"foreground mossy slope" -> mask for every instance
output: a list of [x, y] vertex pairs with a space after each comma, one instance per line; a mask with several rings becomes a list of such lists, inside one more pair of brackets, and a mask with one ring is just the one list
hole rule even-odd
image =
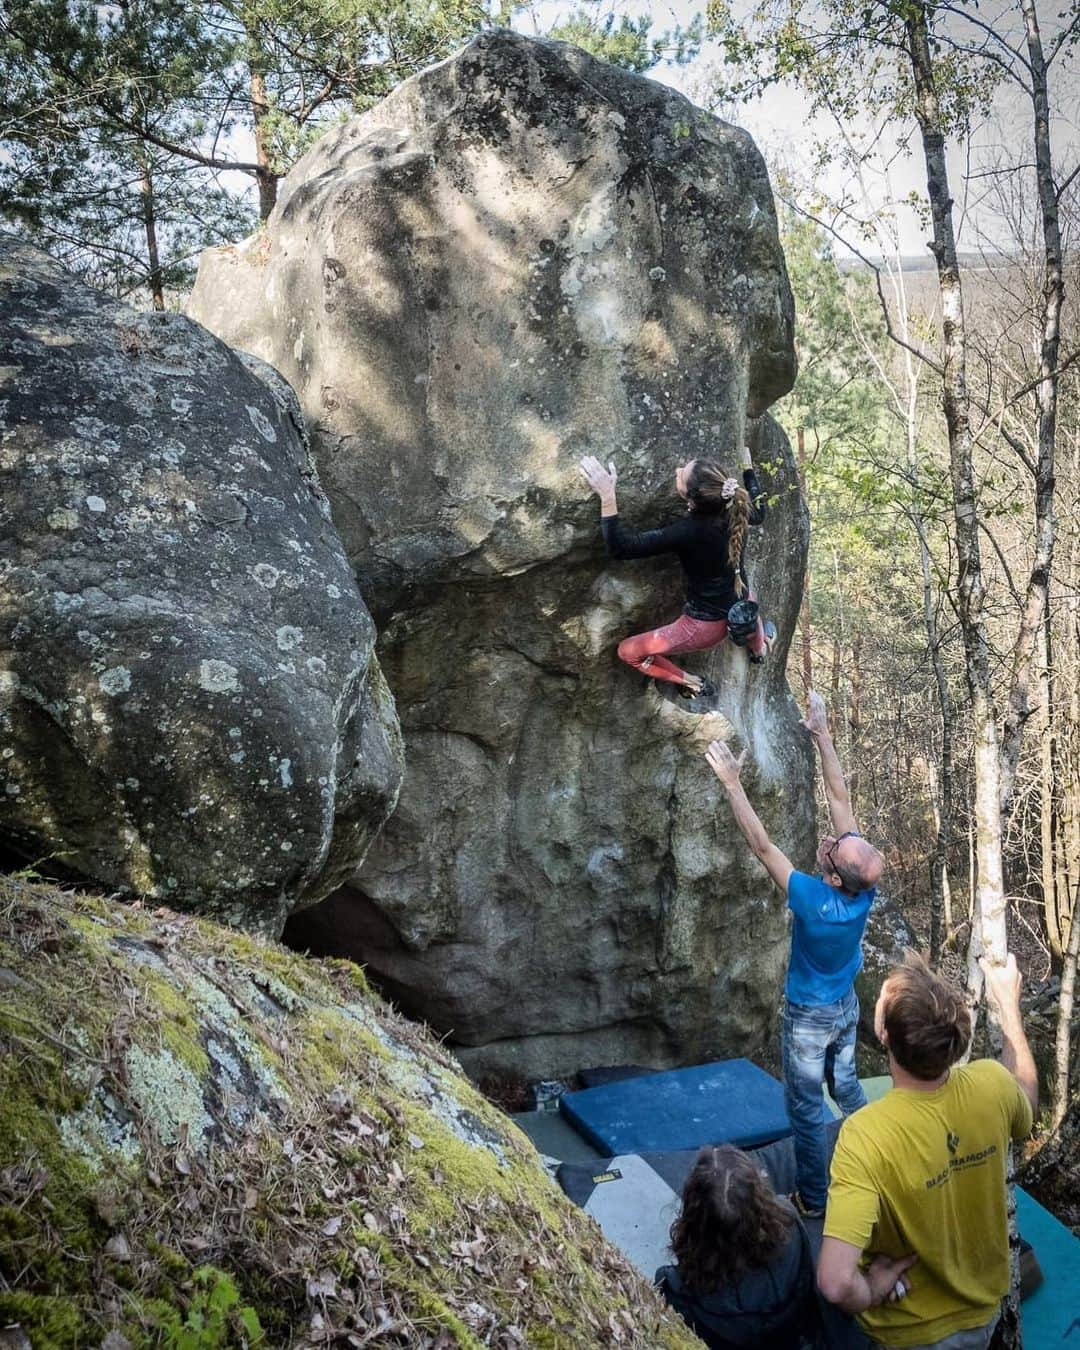
[[19, 1324], [36, 1350], [57, 1347], [305, 1345], [691, 1347], [698, 1341], [664, 1313], [653, 1291], [549, 1181], [530, 1143], [471, 1087], [438, 1042], [382, 1004], [348, 962], [313, 962], [269, 943], [190, 918], [5, 879], [0, 890], [0, 1325]]

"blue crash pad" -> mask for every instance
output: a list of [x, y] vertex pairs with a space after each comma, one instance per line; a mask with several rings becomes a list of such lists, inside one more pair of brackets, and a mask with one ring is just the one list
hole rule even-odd
[[1031, 1197], [1016, 1187], [1017, 1227], [1024, 1239], [1031, 1244], [1045, 1278], [1043, 1284], [1021, 1305], [1024, 1350], [1061, 1350], [1063, 1346], [1080, 1345], [1080, 1239]]
[[681, 1150], [728, 1142], [744, 1148], [764, 1144], [791, 1134], [781, 1084], [747, 1059], [737, 1059], [655, 1073], [566, 1094], [560, 1100], [560, 1110], [577, 1131], [605, 1156]]

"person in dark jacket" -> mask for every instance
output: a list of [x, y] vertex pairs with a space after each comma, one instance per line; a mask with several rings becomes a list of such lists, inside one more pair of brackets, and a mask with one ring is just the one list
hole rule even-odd
[[806, 1231], [790, 1202], [774, 1195], [766, 1178], [749, 1155], [730, 1145], [702, 1149], [684, 1185], [680, 1212], [671, 1228], [670, 1242], [677, 1264], [661, 1267], [654, 1277], [662, 1295], [711, 1350], [765, 1350], [792, 1350], [815, 1337], [818, 1328], [812, 1248]]
[[[729, 610], [749, 595], [742, 555], [748, 526], [762, 523], [765, 502], [747, 448], [743, 454], [742, 483], [713, 460], [691, 459], [676, 469], [675, 488], [686, 504], [686, 516], [667, 526], [638, 533], [626, 530], [620, 522], [616, 497], [616, 470], [590, 456], [581, 460], [580, 471], [601, 500], [601, 524], [609, 555], [620, 560], [674, 553], [680, 558], [686, 579], [686, 603], [676, 622], [625, 639], [618, 647], [619, 658], [648, 676], [679, 685], [684, 696], [711, 698], [717, 692], [710, 681], [682, 670], [668, 657], [713, 648], [729, 635]], [[754, 663], [764, 659], [768, 638], [754, 607], [745, 644]]]

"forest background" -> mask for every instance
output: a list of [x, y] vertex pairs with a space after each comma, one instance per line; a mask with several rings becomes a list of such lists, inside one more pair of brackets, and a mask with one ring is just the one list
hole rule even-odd
[[[761, 0], [759, 6], [681, 11], [461, 0], [145, 0], [5, 0], [0, 6], [0, 224], [27, 235], [99, 287], [148, 306], [181, 307], [203, 247], [243, 239], [272, 211], [280, 178], [326, 126], [379, 100], [396, 84], [495, 23], [571, 40], [602, 58], [670, 82], [735, 123], [763, 127], [797, 308], [800, 373], [795, 390], [774, 410], [794, 443], [813, 522], [809, 574], [789, 675], [796, 693], [812, 684], [827, 695], [859, 818], [875, 839], [888, 841], [891, 893], [935, 961], [953, 962], [979, 1002], [978, 955], [1015, 951], [1050, 1026], [1042, 1059], [1047, 1167], [1079, 1137], [1080, 1036], [1070, 1034], [1080, 921], [1080, 324], [1075, 297], [1080, 139], [1075, 119], [1078, 0], [1052, 7], [1027, 0], [929, 5], [917, 0]], [[798, 138], [776, 134], [778, 116], [802, 127]]]

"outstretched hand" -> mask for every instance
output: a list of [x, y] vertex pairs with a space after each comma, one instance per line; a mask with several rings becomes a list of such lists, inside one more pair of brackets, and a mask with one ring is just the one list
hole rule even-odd
[[808, 696], [806, 717], [802, 719], [800, 723], [811, 735], [815, 736], [827, 734], [829, 730], [827, 710], [825, 700], [817, 691], [811, 690]]
[[984, 955], [978, 959], [985, 979], [987, 992], [1001, 1013], [1015, 1012], [1019, 1009], [1020, 1001], [1021, 975], [1014, 954], [1009, 952], [1004, 965], [992, 965]]
[[725, 787], [734, 787], [739, 783], [741, 770], [747, 757], [747, 749], [743, 749], [737, 758], [724, 741], [713, 740], [708, 747], [704, 756], [717, 777]]
[[609, 462], [606, 469], [595, 456], [586, 456], [580, 461], [579, 470], [591, 489], [602, 498], [613, 498], [616, 490], [617, 474], [613, 462]]

